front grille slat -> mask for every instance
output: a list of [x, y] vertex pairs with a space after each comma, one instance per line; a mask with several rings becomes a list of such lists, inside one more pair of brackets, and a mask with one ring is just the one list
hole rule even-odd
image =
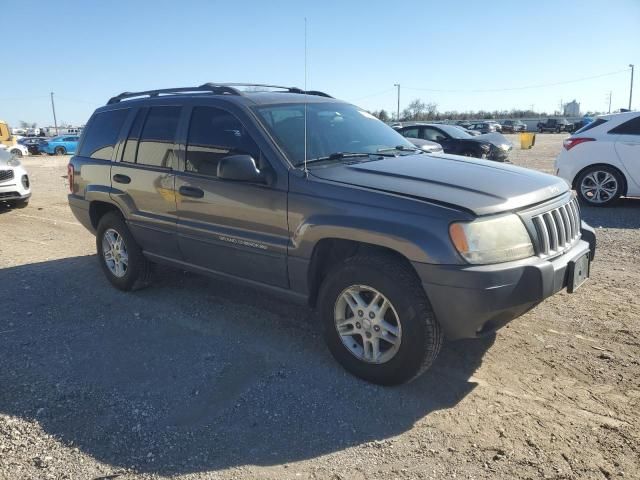
[[2, 182], [10, 180], [14, 178], [14, 171], [12, 170], [0, 170], [0, 182]]
[[552, 210], [552, 215], [554, 219], [557, 228], [558, 234], [558, 249], [561, 249], [565, 247], [567, 242], [567, 237], [565, 225], [561, 215], [559, 209]]
[[571, 247], [581, 237], [580, 228], [580, 218], [579, 209], [575, 198], [563, 205], [537, 215], [533, 216], [531, 220], [536, 231], [538, 243], [537, 246], [538, 256], [542, 258], [552, 257], [560, 254]]

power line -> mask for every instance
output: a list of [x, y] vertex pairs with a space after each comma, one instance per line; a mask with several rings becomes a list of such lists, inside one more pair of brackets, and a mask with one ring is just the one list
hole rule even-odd
[[385, 90], [367, 95], [353, 99], [349, 100], [352, 101], [357, 101], [368, 98], [381, 95], [389, 92], [396, 89], [394, 87]]
[[628, 72], [628, 69], [586, 77], [576, 79], [557, 82], [517, 87], [511, 87], [488, 89], [468, 89], [470, 90], [462, 89], [453, 90], [447, 89], [432, 89], [426, 88], [404, 87], [405, 88], [411, 90], [425, 91], [447, 93], [485, 93], [494, 92], [515, 91], [520, 90], [542, 88], [580, 82]]

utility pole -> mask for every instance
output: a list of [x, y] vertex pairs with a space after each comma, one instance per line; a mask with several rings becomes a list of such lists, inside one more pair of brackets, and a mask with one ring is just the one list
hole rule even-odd
[[397, 87], [397, 117], [396, 119], [399, 123], [400, 119], [400, 84], [394, 84], [395, 87]]
[[53, 113], [55, 130], [56, 130], [56, 137], [58, 134], [58, 130], [56, 114], [55, 110], [54, 97], [54, 92], [50, 92], [52, 109]]
[[612, 90], [611, 92], [610, 90], [608, 98], [609, 102], [608, 112], [610, 115], [611, 111], [612, 95]]
[[631, 69], [630, 91], [629, 96], [629, 110], [631, 110], [632, 106], [632, 96], [633, 88], [634, 68], [634, 64], [629, 64], [629, 66]]

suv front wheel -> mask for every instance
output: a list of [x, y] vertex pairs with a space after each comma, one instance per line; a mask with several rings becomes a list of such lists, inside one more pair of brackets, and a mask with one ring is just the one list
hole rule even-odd
[[392, 256], [373, 254], [363, 254], [348, 259], [331, 270], [324, 280], [318, 299], [326, 342], [334, 358], [349, 372], [368, 381], [384, 385], [394, 385], [411, 381], [431, 366], [442, 345], [442, 333], [422, 287], [411, 268]]
[[96, 240], [97, 252], [102, 269], [110, 282], [119, 289], [126, 291], [145, 285], [148, 281], [151, 270], [151, 264], [143, 255], [139, 246], [135, 241], [121, 215], [116, 212], [108, 212], [100, 220], [96, 234]]

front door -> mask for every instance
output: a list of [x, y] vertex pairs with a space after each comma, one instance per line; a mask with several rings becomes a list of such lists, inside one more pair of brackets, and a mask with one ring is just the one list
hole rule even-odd
[[261, 171], [269, 170], [269, 165], [256, 144], [236, 117], [225, 110], [214, 107], [193, 107], [188, 131], [184, 168], [176, 177], [178, 220], [178, 241], [185, 261], [199, 267], [245, 279], [281, 287], [288, 287], [286, 260], [288, 236], [287, 213], [287, 191], [274, 188], [275, 182], [257, 183], [224, 180], [217, 177], [217, 166], [220, 159], [232, 155], [244, 154], [252, 156]]

